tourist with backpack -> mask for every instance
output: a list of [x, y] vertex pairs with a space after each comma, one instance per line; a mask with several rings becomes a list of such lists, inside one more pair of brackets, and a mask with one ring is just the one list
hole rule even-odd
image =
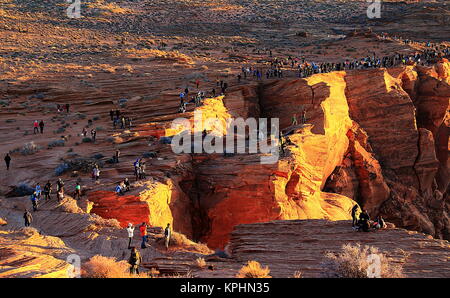
[[131, 254], [128, 262], [131, 265], [130, 270], [130, 274], [138, 274], [139, 276], [139, 266], [142, 262], [142, 258], [136, 247], [132, 247], [131, 250]]
[[25, 227], [29, 227], [31, 225], [33, 218], [31, 214], [28, 210], [26, 210], [23, 216], [24, 220], [24, 223]]

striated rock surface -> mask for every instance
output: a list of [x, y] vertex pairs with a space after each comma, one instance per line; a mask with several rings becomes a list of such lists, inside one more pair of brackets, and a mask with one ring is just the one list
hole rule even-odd
[[448, 241], [434, 239], [430, 236], [411, 231], [395, 228], [390, 228], [369, 233], [357, 232], [351, 229], [349, 221], [301, 220], [293, 221], [276, 221], [265, 223], [240, 225], [236, 227], [231, 236], [230, 247], [233, 258], [243, 263], [249, 260], [256, 260], [265, 266], [269, 266], [272, 277], [292, 277], [296, 271], [301, 271], [304, 277], [319, 277], [324, 269], [320, 267], [326, 252], [338, 252], [343, 244], [352, 243], [358, 243], [377, 247], [384, 254], [395, 263], [403, 265], [405, 277], [450, 277], [449, 263], [450, 251], [450, 245]]
[[360, 125], [369, 135], [369, 141], [379, 161], [383, 166], [393, 170], [405, 183], [418, 187], [418, 181], [413, 169], [418, 153], [417, 143], [419, 138], [415, 118], [415, 109], [412, 101], [409, 96], [400, 86], [400, 81], [391, 76], [383, 69], [352, 72], [348, 72], [345, 78], [347, 84], [346, 94], [350, 112], [350, 117]]
[[[441, 238], [448, 234], [448, 207], [442, 203], [437, 216], [435, 208], [430, 207], [437, 198], [446, 196], [441, 188], [436, 188], [436, 181], [440, 179], [440, 173], [448, 167], [439, 160], [439, 151], [435, 145], [436, 138], [432, 131], [434, 127], [421, 125], [422, 119], [431, 119], [418, 104], [425, 100], [431, 101], [430, 108], [441, 105], [430, 92], [427, 97], [424, 87], [429, 79], [436, 85], [438, 76], [443, 87], [438, 88], [430, 87], [434, 91], [447, 88], [445, 80], [432, 68], [414, 67], [408, 66], [402, 68], [386, 70], [382, 69], [363, 72], [349, 72], [345, 77], [347, 84], [346, 94], [352, 120], [358, 123], [367, 136], [363, 142], [366, 151], [371, 153], [369, 159], [357, 162], [364, 154], [355, 154], [357, 145], [350, 148], [355, 173], [361, 173], [358, 177], [359, 197], [358, 201], [375, 216], [379, 211], [386, 217], [400, 226], [428, 233]], [[368, 180], [364, 178], [364, 172], [371, 173]], [[442, 119], [442, 112], [435, 117]], [[445, 156], [449, 150], [445, 147]], [[376, 188], [376, 193], [369, 193]], [[366, 184], [372, 179], [374, 183]]]
[[21, 278], [37, 277], [44, 278], [68, 278], [68, 273], [69, 265], [62, 257], [70, 254], [71, 250], [67, 248], [62, 240], [56, 237], [45, 236], [41, 235], [33, 228], [26, 228], [14, 232], [0, 231], [0, 278], [10, 277]]

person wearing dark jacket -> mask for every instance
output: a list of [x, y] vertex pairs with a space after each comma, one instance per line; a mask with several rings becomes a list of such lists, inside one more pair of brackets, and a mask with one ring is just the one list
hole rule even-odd
[[139, 252], [136, 248], [137, 247], [132, 247], [131, 250], [131, 254], [128, 262], [131, 265], [130, 270], [130, 274], [139, 274], [139, 266], [142, 262], [142, 258]]
[[44, 197], [46, 201], [51, 199], [50, 194], [51, 196], [52, 187], [52, 183], [48, 180], [49, 181], [45, 184], [43, 194], [44, 192]]
[[359, 218], [359, 225], [361, 229], [365, 232], [369, 232], [369, 222], [370, 218], [366, 210], [363, 210], [360, 215]]
[[25, 227], [27, 227], [31, 225], [33, 218], [31, 214], [28, 210], [26, 210], [23, 216], [25, 224]]
[[39, 123], [40, 131], [41, 134], [43, 134], [44, 127], [44, 123], [42, 119]]
[[31, 195], [30, 199], [32, 203], [33, 209], [33, 211], [37, 211], [38, 209], [38, 200], [36, 192], [35, 192]]
[[7, 153], [4, 159], [5, 161], [6, 166], [7, 170], [9, 170], [11, 159], [10, 155], [8, 154], [10, 153]]

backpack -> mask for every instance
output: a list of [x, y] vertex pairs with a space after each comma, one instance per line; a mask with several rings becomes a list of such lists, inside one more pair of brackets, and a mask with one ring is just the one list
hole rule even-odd
[[129, 260], [129, 264], [134, 265], [138, 265], [139, 263], [139, 256], [138, 252], [132, 252]]

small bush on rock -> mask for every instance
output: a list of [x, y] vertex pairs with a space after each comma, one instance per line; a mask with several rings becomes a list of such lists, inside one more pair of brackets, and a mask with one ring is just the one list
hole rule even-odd
[[259, 262], [255, 261], [248, 261], [247, 265], [243, 266], [240, 270], [236, 277], [241, 278], [271, 278], [270, 274], [269, 276], [270, 270], [267, 266], [263, 268]]
[[381, 278], [396, 278], [403, 277], [402, 268], [400, 265], [393, 264], [386, 256], [378, 251], [378, 248], [371, 246], [366, 246], [362, 247], [359, 243], [352, 245], [348, 243], [342, 246], [342, 250], [338, 254], [328, 253], [325, 256], [326, 260], [321, 265], [323, 269], [323, 277], [334, 278], [368, 278], [371, 273], [369, 266], [373, 266], [375, 264], [374, 260], [370, 258], [371, 254], [377, 255], [380, 259], [380, 265], [381, 265], [379, 273]]

